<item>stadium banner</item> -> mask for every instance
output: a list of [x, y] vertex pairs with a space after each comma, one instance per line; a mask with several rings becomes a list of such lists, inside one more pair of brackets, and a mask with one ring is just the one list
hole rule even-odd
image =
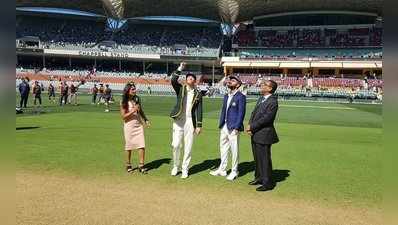
[[368, 68], [366, 69], [378, 68], [376, 62], [343, 62], [342, 65], [343, 63], [343, 68], [348, 68], [363, 69]]
[[203, 60], [213, 61], [218, 59], [217, 58], [215, 55], [215, 57], [203, 56], [204, 57], [198, 56], [193, 56], [179, 55], [173, 56], [164, 55], [160, 56], [160, 59], [171, 60]]
[[279, 67], [282, 68], [310, 68], [310, 63], [308, 62], [280, 62], [280, 63]]
[[310, 62], [311, 67], [314, 68], [342, 68], [343, 66], [342, 62], [335, 62], [332, 61], [328, 62]]
[[221, 60], [221, 62], [238, 62], [240, 61], [240, 57], [232, 56], [223, 56]]
[[229, 67], [252, 68], [338, 68], [357, 69], [366, 68], [370, 69], [375, 68], [382, 68], [382, 61], [320, 61], [316, 62], [300, 61], [273, 60], [269, 60], [257, 61], [252, 60], [236, 61], [238, 62], [224, 60], [223, 56], [222, 63], [222, 67]]
[[51, 49], [45, 49], [44, 52], [45, 54], [58, 55], [78, 56], [87, 57], [111, 58], [124, 59], [128, 59], [132, 58], [137, 59], [160, 59], [160, 55], [156, 54], [139, 54], [123, 52], [107, 52], [97, 51], [75, 50], [71, 50]]

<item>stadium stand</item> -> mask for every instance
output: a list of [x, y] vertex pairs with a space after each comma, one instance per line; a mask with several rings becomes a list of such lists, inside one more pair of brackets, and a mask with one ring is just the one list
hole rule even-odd
[[[259, 93], [259, 81], [265, 79], [271, 79], [277, 82], [279, 86], [277, 94], [283, 97], [338, 98], [347, 98], [376, 100], [383, 87], [383, 81], [378, 79], [358, 79], [336, 78], [310, 78], [299, 75], [289, 77], [265, 75], [254, 76], [250, 74], [234, 74], [240, 78], [246, 87], [249, 95], [255, 95]], [[174, 91], [166, 74], [147, 74], [140, 76], [137, 74], [132, 75], [112, 73], [103, 73], [99, 72], [93, 77], [87, 78], [87, 75], [83, 75], [85, 71], [64, 71], [60, 70], [48, 71], [36, 71], [28, 69], [17, 69], [17, 73], [16, 86], [21, 82], [21, 78], [26, 77], [33, 81], [38, 79], [46, 87], [51, 83], [56, 84], [61, 80], [70, 83], [77, 83], [84, 79], [86, 82], [80, 89], [90, 89], [94, 83], [100, 83], [109, 84], [112, 89], [119, 91], [123, 90], [124, 84], [132, 80], [136, 83], [139, 91], [146, 93], [149, 86], [152, 94], [168, 95], [172, 95]], [[216, 94], [223, 94], [225, 87], [221, 86], [214, 86]], [[201, 79], [200, 75], [198, 79], [200, 84]]]
[[378, 27], [362, 28], [357, 28], [349, 26], [341, 30], [329, 28], [315, 28], [311, 27], [298, 29], [278, 29], [277, 27], [269, 28], [256, 28], [260, 30], [248, 29], [250, 30], [239, 30], [235, 43], [242, 47], [249, 46], [279, 48], [309, 48], [332, 47], [348, 47], [346, 48], [355, 47], [381, 47], [382, 29]]
[[[188, 61], [201, 84], [212, 83], [216, 93], [223, 94], [223, 86], [214, 83], [225, 75], [236, 74], [244, 82], [249, 94], [258, 94], [258, 82], [263, 79], [274, 79], [280, 86], [279, 95], [284, 96], [332, 98], [345, 98], [354, 96], [365, 99], [373, 99], [382, 89], [383, 28], [379, 11], [373, 9], [369, 12], [364, 4], [352, 5], [347, 6], [346, 2], [340, 1], [341, 9], [321, 11], [323, 6], [316, 6], [314, 11], [305, 11], [301, 6], [306, 4], [300, 2], [292, 12], [284, 12], [283, 4], [278, 7], [283, 14], [265, 7], [264, 1], [249, 1], [254, 7], [238, 12], [236, 16], [224, 12], [233, 12], [221, 5], [214, 5], [214, 1], [200, 1], [205, 7], [185, 7], [183, 12], [173, 12], [168, 21], [159, 16], [154, 20], [156, 10], [162, 15], [162, 8], [153, 9], [126, 2], [125, 14], [117, 15], [115, 8], [111, 17], [108, 10], [92, 3], [85, 10], [95, 7], [96, 16], [69, 16], [53, 13], [34, 13], [18, 11], [16, 21], [17, 79], [24, 77], [45, 82], [56, 82], [60, 80], [71, 82], [87, 81], [82, 87], [88, 87], [95, 83], [108, 83], [116, 90], [120, 90], [127, 81], [133, 81], [140, 85], [139, 90], [144, 91], [150, 86], [153, 93], [168, 94], [173, 93], [167, 73], [173, 71], [180, 61]], [[365, 72], [377, 73], [377, 79], [362, 79]], [[63, 5], [62, 1], [51, 1], [54, 7]], [[314, 70], [313, 77], [304, 76], [307, 72]], [[181, 2], [180, 4], [200, 4], [193, 1]], [[242, 6], [248, 2], [236, 0], [237, 4]], [[34, 2], [27, 1], [18, 3], [23, 6]], [[263, 12], [251, 11], [255, 8], [261, 8]], [[131, 7], [140, 8], [132, 14]], [[341, 11], [348, 7], [354, 11]], [[309, 9], [315, 6], [310, 4], [305, 7]], [[185, 15], [184, 19], [174, 17]], [[352, 9], [361, 6], [366, 8]]]
[[282, 60], [295, 59], [295, 60], [299, 59], [318, 58], [334, 60], [355, 59], [382, 59], [382, 48], [341, 48], [319, 49], [307, 49], [287, 48], [285, 49], [241, 49], [240, 54], [241, 58], [246, 59], [273, 59]]
[[[49, 18], [33, 16], [19, 16], [17, 26], [16, 34], [17, 38], [30, 37], [38, 37], [43, 48], [52, 49], [62, 49], [93, 50], [100, 51], [99, 43], [102, 41], [108, 41], [113, 42], [117, 45], [109, 47], [106, 51], [139, 53], [144, 54], [181, 55], [210, 56], [218, 56], [222, 36], [219, 28], [195, 27], [167, 26], [129, 23], [127, 27], [116, 32], [112, 32], [107, 29], [104, 21], [73, 19]], [[183, 45], [185, 49], [174, 49], [175, 45]], [[25, 43], [19, 43], [16, 47], [26, 47]]]

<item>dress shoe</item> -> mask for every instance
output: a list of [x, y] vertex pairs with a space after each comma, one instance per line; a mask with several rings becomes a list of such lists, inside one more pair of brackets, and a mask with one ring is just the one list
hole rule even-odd
[[252, 180], [254, 181], [251, 181], [247, 184], [252, 185], [260, 185], [261, 183], [261, 182], [257, 180]]
[[256, 187], [256, 191], [269, 191], [273, 189], [273, 187], [271, 186], [265, 185], [263, 185], [261, 186], [257, 188]]

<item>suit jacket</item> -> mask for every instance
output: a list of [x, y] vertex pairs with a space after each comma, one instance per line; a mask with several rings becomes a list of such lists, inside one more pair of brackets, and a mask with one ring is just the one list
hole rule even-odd
[[245, 116], [246, 106], [246, 96], [244, 95], [239, 91], [237, 91], [230, 101], [230, 104], [227, 111], [228, 94], [225, 95], [221, 112], [219, 124], [219, 128], [221, 129], [225, 124], [226, 122], [228, 130], [232, 130], [235, 129], [241, 131], [245, 130], [244, 129], [243, 122]]
[[[172, 75], [171, 83], [176, 93], [177, 97], [177, 101], [175, 106], [170, 114], [170, 117], [174, 119], [178, 119], [183, 113], [182, 113], [184, 109], [183, 106], [184, 97], [187, 95], [187, 88], [185, 84], [183, 85], [178, 82], [179, 75], [181, 75], [181, 72], [177, 70], [177, 71], [173, 72]], [[203, 117], [202, 112], [202, 94], [199, 90], [195, 89], [194, 90], [194, 94], [191, 111], [192, 120], [194, 128], [201, 127], [202, 127], [202, 121]]]
[[279, 142], [278, 136], [274, 127], [274, 122], [278, 109], [278, 103], [277, 96], [272, 95], [267, 98], [267, 100], [261, 103], [262, 97], [260, 97], [258, 101], [256, 106], [253, 111], [249, 122], [251, 131], [253, 135], [251, 138], [252, 142], [262, 144], [273, 144]]
[[30, 87], [28, 82], [24, 81], [23, 82], [19, 84], [18, 89], [19, 87], [19, 91], [21, 95], [28, 95], [30, 91]]

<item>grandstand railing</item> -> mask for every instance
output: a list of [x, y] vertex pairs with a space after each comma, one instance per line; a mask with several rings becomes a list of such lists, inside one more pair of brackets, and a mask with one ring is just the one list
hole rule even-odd
[[[207, 48], [203, 47], [197, 48], [188, 48], [183, 51], [175, 51], [170, 47], [149, 46], [143, 45], [118, 45], [118, 48], [107, 48], [105, 51], [110, 52], [124, 53], [147, 54], [155, 54], [169, 56], [184, 56], [207, 57], [213, 57], [218, 58], [220, 50], [220, 48]], [[76, 43], [77, 44], [63, 43], [51, 43], [41, 42], [40, 46], [27, 46], [20, 43], [16, 43], [16, 48], [27, 48], [48, 49], [71, 50], [76, 50], [96, 52], [102, 52], [104, 51], [96, 47], [92, 47], [90, 43], [89, 45]]]

